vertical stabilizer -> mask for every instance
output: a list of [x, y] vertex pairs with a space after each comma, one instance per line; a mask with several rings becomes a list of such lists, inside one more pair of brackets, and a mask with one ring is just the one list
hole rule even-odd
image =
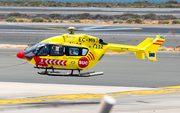
[[140, 59], [145, 59], [145, 57], [144, 53], [145, 53], [149, 60], [153, 60], [156, 61], [156, 52], [157, 50], [165, 40], [166, 39], [160, 38], [160, 35], [156, 36], [156, 37], [153, 41], [153, 38], [148, 38], [146, 39], [136, 47], [142, 48], [145, 50], [143, 51], [139, 51], [135, 52], [136, 57]]

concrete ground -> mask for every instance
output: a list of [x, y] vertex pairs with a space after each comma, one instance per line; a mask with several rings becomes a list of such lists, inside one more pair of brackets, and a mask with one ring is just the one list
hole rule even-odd
[[[112, 54], [108, 54], [104, 56], [100, 63], [86, 71], [103, 71], [104, 75], [83, 78], [81, 77], [57, 77], [38, 75], [37, 72], [42, 70], [34, 69], [32, 65], [20, 59], [16, 58], [15, 54], [23, 49], [0, 49], [0, 112], [7, 113], [22, 113], [39, 112], [50, 113], [48, 112], [59, 113], [79, 113], [83, 112], [88, 113], [97, 112], [99, 104], [104, 95], [109, 95], [116, 99], [117, 102], [113, 108], [111, 113], [176, 113], [180, 112], [179, 106], [180, 104], [179, 98], [180, 92], [179, 60], [180, 54], [179, 52], [157, 52], [157, 62], [137, 59], [133, 53], [121, 54], [116, 55]], [[178, 26], [152, 26], [140, 25], [145, 28], [142, 32], [128, 31], [130, 32], [115, 32], [89, 33], [108, 41], [126, 44], [138, 44], [142, 40], [149, 36], [154, 36], [159, 32], [165, 33], [173, 27], [177, 32], [175, 37], [168, 37], [168, 41], [164, 42], [165, 46], [174, 47], [179, 46], [179, 30]], [[37, 42], [51, 35], [59, 34], [59, 32], [47, 30], [41, 30], [19, 27], [12, 25], [8, 26], [3, 24], [0, 28], [1, 44], [7, 43], [14, 44], [18, 43], [21, 44], [25, 44]], [[76, 27], [82, 27], [85, 25], [76, 25]], [[62, 27], [66, 27], [70, 25], [65, 25]], [[133, 27], [128, 25], [125, 27]], [[147, 32], [151, 30], [151, 34]], [[64, 32], [60, 32], [60, 34], [64, 34]]]
[[[23, 60], [17, 59], [14, 55], [22, 49], [0, 49], [0, 72], [1, 70], [0, 79], [0, 112], [5, 113], [20, 113], [41, 112], [48, 113], [52, 112], [57, 113], [72, 113], [70, 112], [76, 113], [83, 112], [90, 113], [98, 111], [99, 104], [104, 95], [109, 95], [116, 99], [117, 102], [113, 108], [111, 112], [114, 113], [163, 113], [179, 113], [180, 111], [179, 106], [180, 102], [179, 97], [180, 93], [179, 78], [179, 69], [178, 69], [180, 53], [178, 52], [158, 52], [157, 57], [159, 61], [156, 62], [147, 60], [142, 60], [136, 59], [135, 55], [132, 53], [113, 55], [115, 54], [109, 54], [105, 55], [101, 62], [91, 69], [90, 71], [94, 70], [97, 71], [104, 71], [104, 75], [99, 76], [82, 78], [82, 77], [77, 78], [75, 77], [57, 77], [38, 75], [37, 73], [38, 69], [33, 69], [32, 65], [27, 63]], [[175, 86], [173, 87], [167, 87], [169, 86]]]
[[109, 95], [115, 98], [117, 102], [112, 109], [111, 113], [166, 113], [179, 113], [180, 111], [179, 105], [180, 101], [179, 94], [180, 96], [180, 90], [176, 89], [158, 88], [153, 88], [131, 87], [125, 87], [103, 86], [98, 86], [76, 85], [52, 84], [25, 83], [5, 82], [0, 82], [1, 86], [0, 87], [1, 92], [0, 93], [1, 100], [0, 101], [0, 112], [5, 113], [25, 113], [23, 112], [29, 113], [36, 112], [51, 113], [49, 112], [58, 113], [72, 113], [70, 112], [76, 113], [83, 112], [90, 113], [97, 112], [99, 108], [99, 103], [101, 99], [104, 95]]
[[[157, 35], [166, 36], [165, 39], [166, 39], [162, 46], [176, 48], [174, 47], [180, 46], [180, 32], [179, 25], [151, 25], [135, 24], [131, 25], [127, 24], [112, 24], [109, 26], [104, 27], [107, 28], [144, 28], [140, 30], [129, 30], [102, 32], [86, 32], [78, 31], [74, 34], [85, 34], [97, 37], [104, 40], [104, 42], [111, 43], [115, 43], [129, 45], [137, 45], [142, 42], [142, 41], [148, 37], [150, 37], [155, 38]], [[98, 26], [101, 24], [88, 24], [80, 23], [82, 24], [72, 23], [13, 23], [1, 22], [0, 25], [0, 44], [6, 44], [25, 45], [35, 43], [37, 43], [47, 38], [58, 35], [66, 34], [69, 32], [65, 31], [51, 30], [44, 29], [34, 28], [34, 26], [48, 27], [57, 28], [61, 28], [66, 29], [70, 26], [72, 26], [76, 28], [82, 28], [92, 26]], [[171, 30], [174, 29], [176, 36], [172, 35]]]

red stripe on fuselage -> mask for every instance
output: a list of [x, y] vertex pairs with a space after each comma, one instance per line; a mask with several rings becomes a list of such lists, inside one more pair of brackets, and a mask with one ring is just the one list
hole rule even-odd
[[66, 66], [66, 62], [68, 61], [65, 61], [64, 64], [64, 66]]
[[89, 56], [87, 56], [88, 60], [90, 60]]
[[91, 59], [89, 60], [93, 60], [92, 56], [89, 54], [87, 55], [89, 55]]
[[158, 40], [155, 42], [163, 42], [165, 41]]
[[93, 60], [95, 60], [95, 59], [94, 55], [90, 52], [89, 53], [93, 56]]
[[35, 56], [34, 59], [36, 63], [35, 65], [46, 67], [48, 67], [48, 64], [55, 65], [59, 65], [66, 66], [66, 64], [67, 60], [59, 60], [49, 59], [39, 58], [39, 56]]
[[152, 43], [156, 45], [162, 45], [159, 43]]
[[34, 57], [34, 59], [36, 63], [35, 65], [44, 66], [42, 67], [46, 67], [49, 66], [45, 63], [46, 59], [39, 58], [39, 55], [38, 57]]

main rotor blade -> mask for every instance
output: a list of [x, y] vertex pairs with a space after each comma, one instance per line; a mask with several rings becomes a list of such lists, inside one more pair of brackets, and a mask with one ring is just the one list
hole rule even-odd
[[122, 30], [126, 30], [139, 29], [143, 29], [141, 28], [113, 28], [111, 29], [81, 29], [84, 31], [115, 31]]
[[67, 29], [63, 29], [55, 28], [44, 27], [34, 26], [34, 28], [40, 28], [45, 29], [58, 30], [69, 31]]
[[102, 28], [106, 26], [110, 26], [108, 25], [100, 25], [98, 26], [86, 27], [78, 29], [79, 31], [83, 31], [87, 30], [92, 29]]

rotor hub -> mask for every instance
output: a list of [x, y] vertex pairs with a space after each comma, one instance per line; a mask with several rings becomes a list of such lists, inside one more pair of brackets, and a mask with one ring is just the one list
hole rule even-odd
[[68, 31], [70, 31], [70, 34], [74, 34], [75, 29], [76, 31], [75, 27], [68, 27]]

